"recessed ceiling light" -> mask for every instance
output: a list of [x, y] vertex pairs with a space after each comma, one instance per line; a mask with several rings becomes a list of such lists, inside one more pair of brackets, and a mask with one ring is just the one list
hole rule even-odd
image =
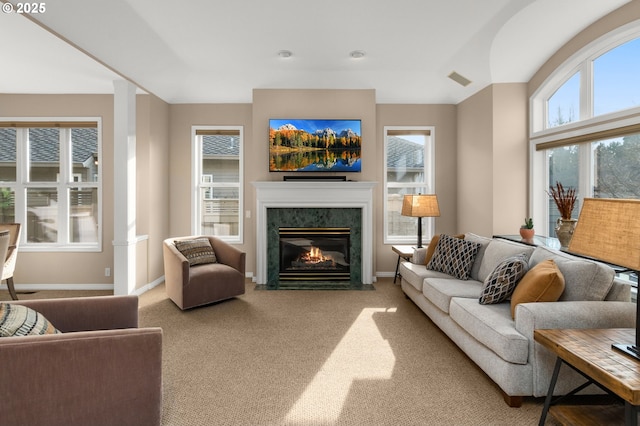
[[359, 59], [364, 57], [366, 53], [364, 51], [360, 50], [355, 50], [349, 53], [350, 57], [354, 59]]
[[292, 52], [288, 50], [281, 50], [278, 52], [278, 56], [282, 58], [288, 58], [292, 56]]

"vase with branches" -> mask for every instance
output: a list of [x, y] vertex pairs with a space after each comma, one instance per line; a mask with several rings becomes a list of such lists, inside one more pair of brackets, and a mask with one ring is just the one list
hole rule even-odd
[[576, 192], [575, 188], [570, 187], [566, 188], [559, 182], [556, 182], [555, 186], [550, 186], [548, 194], [553, 198], [555, 202], [561, 217], [557, 221], [555, 231], [562, 248], [564, 249], [568, 248], [577, 220], [572, 218], [572, 214], [577, 198]]
[[575, 188], [570, 187], [566, 188], [559, 182], [556, 182], [555, 186], [550, 186], [550, 189], [548, 193], [554, 200], [561, 216], [561, 218], [566, 220], [571, 219], [572, 214], [577, 198], [576, 192]]

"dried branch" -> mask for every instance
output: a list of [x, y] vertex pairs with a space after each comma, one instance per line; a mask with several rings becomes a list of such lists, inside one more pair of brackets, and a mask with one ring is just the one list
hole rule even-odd
[[561, 215], [562, 219], [571, 219], [572, 214], [575, 204], [577, 197], [575, 188], [570, 187], [566, 189], [563, 186], [560, 182], [556, 182], [555, 187], [550, 185], [550, 190], [548, 193], [554, 200]]

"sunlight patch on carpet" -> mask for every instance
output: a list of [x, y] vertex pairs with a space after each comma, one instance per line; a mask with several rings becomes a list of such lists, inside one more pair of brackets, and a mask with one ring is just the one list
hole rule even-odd
[[339, 418], [344, 404], [348, 397], [351, 386], [357, 381], [376, 380], [387, 380], [391, 378], [396, 361], [395, 356], [386, 338], [381, 334], [376, 322], [376, 316], [394, 314], [397, 308], [364, 308], [300, 397], [286, 416], [286, 421], [291, 422], [302, 419], [306, 421], [316, 421], [321, 424], [335, 421]]

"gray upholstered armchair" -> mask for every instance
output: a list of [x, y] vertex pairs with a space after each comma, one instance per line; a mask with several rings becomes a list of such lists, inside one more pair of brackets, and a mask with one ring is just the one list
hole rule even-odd
[[0, 423], [8, 425], [79, 425], [127, 425], [131, 426], [160, 425], [162, 410], [162, 330], [158, 328], [138, 328], [138, 296], [104, 296], [60, 299], [23, 300], [10, 303], [27, 306], [43, 315], [62, 333], [0, 338], [0, 359], [2, 363], [0, 386], [2, 413]]
[[[191, 236], [189, 237], [170, 238], [163, 241], [163, 249], [166, 292], [171, 300], [182, 310], [231, 298], [245, 293], [245, 253], [228, 243], [218, 238], [211, 236]], [[202, 250], [193, 250], [194, 256], [186, 255], [176, 247], [176, 242], [182, 242], [198, 240], [207, 239], [214, 254], [213, 259], [202, 260]]]

